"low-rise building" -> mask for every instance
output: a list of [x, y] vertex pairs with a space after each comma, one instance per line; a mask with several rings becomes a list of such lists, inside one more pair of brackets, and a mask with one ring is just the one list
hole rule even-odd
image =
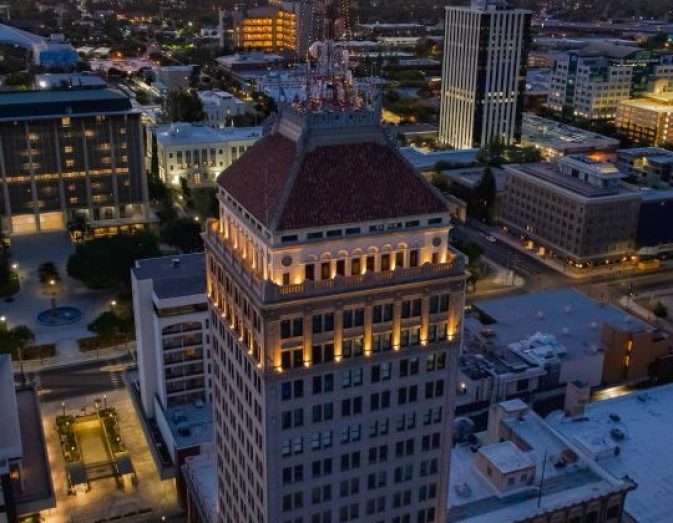
[[617, 151], [617, 160], [616, 165], [619, 170], [635, 180], [640, 185], [655, 185], [661, 182], [665, 184], [670, 184], [672, 180], [673, 168], [673, 151], [656, 147], [643, 147], [639, 148], [622, 149]]
[[514, 399], [490, 406], [487, 431], [473, 435], [463, 441], [456, 441], [452, 451], [447, 521], [465, 523], [545, 523], [590, 521], [597, 523], [614, 523], [623, 520], [624, 504], [637, 484], [628, 478], [610, 474], [598, 464], [584, 456], [578, 446], [562, 436], [520, 400]]
[[640, 200], [639, 192], [623, 187], [619, 182], [624, 176], [614, 165], [580, 156], [568, 156], [557, 160], [554, 164], [544, 163], [509, 165], [505, 167], [507, 174], [503, 198], [501, 221], [513, 232], [520, 235], [538, 247], [541, 254], [549, 254], [580, 267], [584, 265], [618, 260], [634, 252]]
[[638, 487], [627, 496], [624, 507], [625, 521], [648, 522], [658, 522], [669, 521], [673, 512], [673, 498], [669, 494], [672, 490], [670, 475], [673, 465], [673, 440], [670, 436], [673, 426], [673, 410], [669, 407], [673, 401], [673, 385], [666, 385], [642, 391], [636, 391], [619, 397], [591, 403], [576, 416], [564, 415], [561, 411], [548, 416], [547, 421], [552, 428], [578, 449], [581, 457], [590, 460], [607, 471], [615, 478], [630, 478]]
[[[541, 383], [548, 371], [544, 364], [526, 357], [505, 346], [485, 349], [474, 353], [466, 351], [459, 357], [458, 368], [457, 393], [456, 403], [459, 408], [468, 411], [480, 405], [485, 405], [518, 397], [529, 398], [541, 388]], [[470, 336], [469, 331], [466, 335], [469, 341]], [[467, 347], [471, 346], [468, 340]]]
[[208, 126], [214, 128], [223, 128], [231, 126], [233, 122], [232, 117], [243, 115], [246, 111], [246, 105], [244, 101], [225, 91], [217, 90], [212, 90], [208, 91], [202, 91], [197, 94], [201, 101], [205, 115], [204, 123]]
[[612, 158], [620, 143], [618, 139], [613, 138], [588, 131], [549, 119], [527, 113], [523, 115], [521, 146], [532, 146], [539, 150], [544, 159], [553, 159], [567, 155], [578, 154], [600, 153], [600, 155]]
[[37, 394], [33, 388], [23, 387], [16, 390], [11, 358], [9, 354], [1, 354], [0, 359], [0, 429], [0, 521], [11, 523], [18, 521], [23, 516], [28, 516], [55, 507], [56, 502]]
[[[667, 335], [617, 307], [594, 300], [573, 289], [560, 289], [517, 296], [478, 301], [472, 305], [476, 313], [466, 317], [466, 350], [473, 354], [486, 354], [492, 362], [494, 353], [503, 353], [503, 347], [521, 359], [509, 361], [545, 368], [545, 376], [538, 376], [538, 390], [555, 389], [577, 379], [593, 387], [601, 385], [647, 380], [650, 365], [670, 354], [671, 342]], [[530, 384], [521, 384], [522, 391], [531, 389]], [[511, 393], [494, 397], [511, 397]]]
[[138, 360], [137, 373], [130, 378], [132, 395], [148, 439], [149, 446], [162, 478], [177, 475], [179, 489], [183, 491], [180, 467], [186, 457], [199, 453], [202, 444], [212, 441], [211, 367], [211, 351], [205, 277], [205, 255], [199, 253], [138, 260], [131, 273]]
[[[251, 127], [216, 129], [199, 124], [181, 122], [157, 126], [148, 138], [156, 139], [156, 150], [160, 178], [169, 185], [179, 187], [181, 178], [185, 179], [190, 187], [214, 186], [218, 175], [240, 157], [248, 149], [262, 137], [262, 127]], [[148, 152], [153, 150], [148, 146]]]
[[663, 93], [649, 93], [644, 97], [622, 101], [619, 105], [615, 121], [617, 128], [627, 135], [631, 140], [656, 147], [666, 144], [673, 143], [673, 124], [673, 110], [673, 91]]

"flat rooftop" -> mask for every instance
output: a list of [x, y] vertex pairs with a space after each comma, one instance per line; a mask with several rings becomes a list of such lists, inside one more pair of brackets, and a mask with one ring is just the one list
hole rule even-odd
[[0, 426], [3, 428], [0, 431], [0, 461], [21, 457], [23, 453], [21, 438], [18, 409], [15, 388], [14, 376], [11, 358], [10, 354], [2, 354], [0, 357]]
[[587, 406], [584, 416], [576, 419], [565, 417], [562, 412], [554, 412], [546, 419], [549, 423], [571, 441], [589, 442], [593, 449], [618, 446], [620, 451], [596, 462], [617, 479], [629, 475], [639, 486], [626, 497], [625, 511], [638, 522], [659, 522], [670, 521], [673, 510], [673, 410], [673, 384], [633, 393], [616, 398], [592, 403]]
[[[585, 459], [540, 417], [529, 411], [523, 415], [510, 418], [503, 421], [525, 448], [508, 441], [489, 445], [485, 443], [486, 433], [477, 434], [477, 446], [480, 452], [491, 455], [507, 469], [515, 470], [522, 465], [535, 466], [535, 477], [531, 483], [505, 492], [500, 491], [475, 467], [475, 453], [472, 444], [457, 443], [451, 454], [448, 520], [454, 522], [477, 523], [495, 523], [512, 522], [528, 518], [540, 513], [584, 500], [588, 497], [613, 492], [624, 488], [624, 484], [601, 469], [590, 460]], [[557, 467], [553, 464], [563, 458], [566, 466]], [[543, 495], [539, 498], [539, 487], [542, 482]]]
[[165, 146], [177, 145], [176, 146], [219, 143], [255, 140], [261, 138], [262, 134], [262, 127], [229, 127], [222, 129], [216, 129], [200, 124], [182, 123], [169, 124], [158, 126], [155, 131], [158, 142]]
[[130, 99], [123, 92], [110, 88], [93, 89], [45, 90], [19, 92], [0, 93], [0, 120], [7, 120], [72, 116], [80, 114], [103, 114], [128, 112], [132, 108]]
[[557, 289], [515, 296], [477, 301], [472, 306], [490, 321], [483, 323], [473, 316], [466, 318], [466, 326], [469, 330], [478, 332], [487, 329], [489, 333], [488, 340], [495, 345], [503, 346], [519, 342], [536, 333], [552, 334], [561, 345], [567, 349], [566, 358], [582, 358], [594, 353], [602, 347], [601, 325], [608, 324], [625, 331], [638, 332], [652, 329], [647, 324], [623, 310], [611, 305], [596, 301], [573, 289]]
[[518, 448], [515, 444], [510, 441], [504, 441], [481, 447], [478, 452], [488, 459], [502, 474], [507, 474], [531, 467], [535, 467], [535, 462], [528, 455]]
[[56, 503], [45, 439], [40, 409], [36, 392], [32, 389], [17, 390], [16, 395], [21, 432], [21, 439], [23, 448], [22, 467], [23, 488], [16, 496], [17, 505], [20, 513], [28, 513], [55, 507]]
[[621, 101], [621, 104], [632, 107], [644, 109], [660, 113], [673, 113], [673, 93], [659, 93], [655, 94], [648, 94], [644, 97]]
[[205, 253], [196, 253], [137, 260], [131, 271], [137, 280], [153, 280], [153, 288], [158, 298], [163, 299], [191, 296], [198, 294], [206, 294], [206, 270]]
[[595, 149], [616, 149], [620, 143], [618, 139], [613, 138], [588, 131], [549, 119], [530, 114], [524, 114], [522, 126], [522, 138], [542, 147], [546, 147], [561, 150], [574, 150], [578, 148]]
[[599, 187], [577, 178], [561, 173], [555, 165], [548, 163], [533, 163], [531, 164], [518, 164], [505, 166], [505, 170], [515, 171], [554, 185], [559, 188], [584, 198], [596, 198], [620, 196], [633, 194], [633, 191], [624, 188], [617, 185], [608, 187]]
[[216, 456], [209, 453], [203, 453], [199, 455], [187, 458], [183, 470], [190, 490], [193, 492], [198, 504], [197, 510], [201, 512], [206, 521], [216, 521], [217, 503], [217, 463]]
[[478, 151], [478, 149], [456, 150], [443, 150], [427, 152], [412, 146], [400, 148], [400, 153], [412, 166], [418, 170], [425, 170], [433, 168], [440, 161], [458, 165], [465, 165], [475, 163]]
[[204, 402], [198, 406], [192, 403], [187, 403], [173, 406], [167, 409], [165, 413], [165, 418], [174, 440], [174, 445], [176, 450], [195, 447], [213, 440], [213, 405], [207, 402]]

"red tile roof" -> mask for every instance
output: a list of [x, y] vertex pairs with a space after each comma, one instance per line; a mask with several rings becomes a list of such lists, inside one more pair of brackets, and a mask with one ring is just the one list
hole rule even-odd
[[388, 146], [372, 143], [355, 144], [320, 147], [305, 156], [301, 168], [277, 225], [278, 230], [297, 229], [408, 216], [446, 211], [446, 204], [426, 184], [407, 162]]
[[259, 141], [218, 178], [220, 185], [254, 216], [268, 227], [277, 230], [301, 229], [374, 220], [384, 220], [447, 211], [446, 203], [398, 153], [388, 146], [375, 143], [361, 143], [318, 147], [296, 162], [297, 148], [294, 142], [275, 133]]
[[297, 154], [297, 147], [295, 142], [279, 134], [267, 135], [257, 142], [217, 178], [219, 185], [232, 195], [246, 210], [265, 226], [269, 227], [273, 218], [275, 211], [279, 204], [285, 183], [288, 178]]

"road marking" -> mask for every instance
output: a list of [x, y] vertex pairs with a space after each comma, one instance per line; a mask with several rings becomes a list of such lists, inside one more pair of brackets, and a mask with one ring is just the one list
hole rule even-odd
[[112, 372], [114, 373], [110, 373], [110, 377], [112, 384], [116, 387], [123, 387], [125, 383], [125, 379], [123, 374], [119, 372]]
[[42, 386], [41, 377], [39, 373], [34, 373], [36, 374], [29, 373], [31, 374], [26, 374], [25, 379], [26, 384], [31, 385], [36, 390], [40, 390]]

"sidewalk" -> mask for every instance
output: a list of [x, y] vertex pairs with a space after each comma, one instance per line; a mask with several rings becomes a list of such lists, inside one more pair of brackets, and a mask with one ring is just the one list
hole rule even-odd
[[[115, 359], [127, 355], [131, 355], [135, 359], [136, 344], [134, 340], [125, 345], [121, 345], [98, 350], [94, 351], [82, 352], [78, 349], [65, 355], [61, 354], [48, 358], [24, 361], [23, 366], [25, 373], [38, 372], [51, 369], [66, 367], [93, 361], [105, 361]], [[20, 361], [13, 361], [14, 373], [20, 373]]]
[[[580, 280], [597, 276], [615, 274], [625, 275], [631, 273], [635, 273], [639, 270], [631, 263], [621, 264], [618, 266], [614, 264], [606, 265], [600, 265], [592, 268], [578, 269], [571, 265], [562, 262], [554, 258], [537, 255], [523, 246], [518, 238], [514, 238], [509, 234], [497, 228], [488, 232], [499, 241], [520, 252], [527, 257], [532, 258], [542, 263], [551, 269], [572, 279]], [[648, 272], [644, 270], [641, 272]]]

